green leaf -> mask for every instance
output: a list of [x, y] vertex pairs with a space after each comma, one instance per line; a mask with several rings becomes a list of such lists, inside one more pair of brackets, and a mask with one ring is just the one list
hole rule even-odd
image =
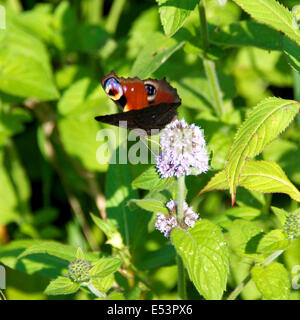
[[162, 34], [157, 32], [153, 34], [151, 38], [148, 39], [147, 43], [140, 52], [135, 61], [130, 72], [132, 76], [137, 76], [143, 79], [147, 78], [163, 64], [177, 51], [184, 45], [184, 41], [178, 42], [172, 38], [168, 38]]
[[111, 274], [106, 277], [102, 278], [93, 278], [91, 281], [93, 286], [102, 293], [104, 294], [105, 293], [111, 288], [113, 284], [115, 279], [113, 274]]
[[283, 51], [287, 60], [289, 64], [295, 71], [299, 73], [300, 71], [300, 48], [298, 44], [291, 40], [287, 37], [283, 37], [283, 41], [282, 39], [283, 45]]
[[182, 257], [184, 264], [187, 269], [190, 278], [201, 295], [202, 295], [207, 299], [221, 299], [223, 293], [226, 287], [227, 277], [229, 267], [227, 246], [223, 235], [219, 227], [207, 220], [200, 220], [195, 223], [194, 227], [187, 230], [179, 229], [175, 229], [171, 234], [172, 243], [175, 247], [178, 254]]
[[244, 206], [240, 207], [235, 207], [231, 208], [212, 218], [212, 222], [213, 222], [221, 226], [226, 229], [228, 229], [232, 223], [233, 220], [236, 219], [241, 218], [247, 220], [252, 220], [259, 216], [261, 212], [261, 211], [255, 208], [247, 206]]
[[119, 292], [113, 292], [108, 296], [108, 300], [125, 300], [125, 298], [123, 294]]
[[291, 241], [287, 237], [286, 233], [283, 230], [275, 229], [266, 234], [260, 241], [257, 250], [258, 252], [267, 253], [273, 252], [277, 250], [284, 250], [289, 246]]
[[233, 46], [253, 46], [265, 49], [272, 50], [282, 50], [282, 37], [281, 33], [265, 25], [256, 22], [251, 20], [247, 20], [245, 21], [239, 21], [225, 26], [220, 29], [215, 31], [210, 34], [210, 40], [215, 43], [225, 45], [230, 47]]
[[[263, 152], [263, 156], [264, 160], [270, 160], [275, 162], [281, 166], [291, 180], [298, 185], [300, 184], [300, 173], [299, 168], [300, 150], [297, 143], [283, 139], [279, 138], [272, 142]], [[295, 131], [298, 128], [295, 126]]]
[[260, 103], [249, 112], [248, 117], [241, 126], [237, 132], [229, 153], [228, 163], [225, 169], [229, 186], [229, 190], [232, 198], [232, 203], [235, 203], [236, 191], [239, 182], [239, 178], [245, 165], [247, 158], [252, 158], [258, 154], [286, 128], [293, 119], [299, 110], [300, 104], [292, 100], [285, 100], [273, 97], [266, 99]]
[[148, 211], [153, 212], [159, 212], [167, 214], [169, 214], [169, 212], [165, 205], [160, 201], [159, 200], [151, 199], [132, 199], [129, 201], [129, 205], [130, 204], [134, 203], [135, 204], [139, 207]]
[[[240, 176], [238, 185], [243, 187], [249, 190], [255, 191], [263, 193], [284, 193], [288, 195], [293, 199], [300, 202], [300, 193], [297, 189], [289, 180], [281, 168], [275, 162], [263, 160], [259, 161], [248, 159], [242, 172]], [[200, 192], [200, 194], [211, 191], [216, 190], [224, 190], [228, 189], [225, 169], [217, 173], [207, 184]]]
[[269, 161], [262, 161], [248, 160], [243, 171], [240, 179], [239, 184], [247, 189], [259, 192], [266, 193], [284, 193], [289, 195], [293, 199], [299, 202], [300, 200], [300, 193], [298, 189], [290, 182], [288, 178], [280, 167], [275, 162]]
[[290, 293], [290, 282], [287, 270], [286, 270], [282, 264], [278, 263], [273, 263], [266, 267], [263, 267], [258, 265], [253, 267], [251, 271], [252, 277], [258, 289], [261, 293], [265, 299], [272, 300], [288, 300]]
[[[65, 260], [65, 263], [73, 261], [75, 259], [77, 250], [73, 247], [68, 245], [64, 245], [54, 241], [39, 241], [38, 243], [27, 248], [18, 258], [20, 259], [28, 255], [41, 254], [53, 256], [59, 259], [64, 260]], [[100, 254], [96, 252], [91, 252], [93, 253], [86, 253], [85, 257], [88, 261], [93, 262], [97, 261], [99, 258]]]
[[[129, 167], [129, 164], [118, 164], [110, 164], [106, 177], [106, 184], [105, 188], [106, 192], [106, 199], [107, 217], [110, 219], [115, 220], [118, 226], [118, 230], [121, 234], [125, 245], [129, 245], [133, 240], [134, 242], [133, 236], [136, 216], [136, 212], [129, 209], [127, 204], [130, 199], [138, 198], [137, 190], [133, 189], [131, 186], [132, 179]], [[119, 155], [120, 149], [124, 151], [123, 146], [121, 146], [116, 153], [118, 159]]]
[[162, 190], [167, 188], [174, 179], [173, 177], [164, 179], [160, 177], [155, 167], [151, 166], [151, 167], [144, 171], [143, 173], [133, 180], [132, 185], [133, 187], [148, 190], [158, 190], [156, 191]]
[[280, 222], [281, 226], [285, 226], [284, 225], [289, 214], [284, 210], [280, 208], [277, 208], [273, 206], [271, 208], [274, 213], [277, 217]]
[[80, 284], [78, 283], [73, 282], [70, 278], [66, 277], [58, 277], [58, 278], [50, 282], [50, 283], [47, 287], [44, 292], [47, 295], [58, 295], [71, 294], [77, 292], [80, 287]]
[[7, 30], [0, 30], [0, 89], [6, 93], [25, 98], [35, 98], [41, 100], [53, 100], [58, 98], [59, 94], [55, 86], [49, 60], [48, 54], [42, 42], [30, 34], [8, 21]]
[[104, 221], [98, 217], [92, 214], [91, 215], [91, 216], [96, 225], [102, 230], [107, 237], [108, 239], [105, 243], [112, 245], [114, 248], [121, 249], [124, 247], [123, 241], [121, 235], [118, 231], [116, 227], [113, 223], [113, 222], [108, 219]]
[[142, 256], [136, 264], [137, 268], [140, 270], [160, 267], [168, 265], [175, 261], [176, 253], [173, 246], [171, 245], [167, 245], [160, 249], [146, 253], [144, 256]]
[[[103, 171], [107, 170], [108, 160], [102, 162], [101, 158], [96, 158], [103, 156], [101, 146], [105, 144], [104, 139], [100, 130], [102, 126], [93, 118], [97, 115], [104, 113], [111, 113], [114, 108], [111, 108], [107, 101], [104, 91], [99, 87], [99, 83], [89, 78], [83, 78], [70, 86], [64, 93], [58, 104], [58, 109], [60, 116], [58, 122], [58, 126], [61, 140], [66, 150], [73, 158], [77, 158], [85, 168], [94, 171]], [[111, 133], [116, 133], [116, 129], [110, 128]], [[102, 138], [102, 142], [98, 141]]]
[[5, 148], [0, 148], [0, 213], [0, 225], [5, 225], [11, 222], [21, 221], [21, 215], [29, 212], [29, 206], [28, 202], [31, 194], [30, 184], [17, 154], [12, 145]]
[[261, 23], [266, 24], [275, 29], [282, 32], [291, 39], [295, 41], [300, 45], [300, 33], [299, 28], [295, 27], [294, 18], [293, 14], [285, 7], [276, 0], [259, 0], [255, 1], [241, 0], [234, 0], [234, 2], [240, 6], [244, 10], [249, 14], [256, 20]]
[[86, 258], [84, 253], [80, 247], [78, 247], [78, 248], [75, 255], [76, 259], [85, 260]]
[[229, 228], [230, 244], [231, 242], [232, 247], [240, 256], [247, 257], [255, 259], [259, 257], [257, 253], [257, 246], [263, 235], [263, 231], [256, 223], [240, 219], [236, 219]]
[[102, 258], [91, 268], [89, 273], [91, 277], [98, 277], [102, 278], [106, 277], [111, 274], [117, 271], [117, 270], [120, 266], [122, 262], [122, 260], [118, 258]]
[[158, 1], [160, 18], [166, 35], [171, 36], [179, 30], [183, 25], [186, 20], [199, 2], [199, 0], [185, 0], [184, 2], [180, 0], [155, 0]]

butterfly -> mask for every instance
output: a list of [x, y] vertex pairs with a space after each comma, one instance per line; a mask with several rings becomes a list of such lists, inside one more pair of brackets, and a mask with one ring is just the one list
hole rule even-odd
[[151, 135], [151, 129], [161, 129], [177, 118], [177, 108], [181, 105], [181, 100], [178, 95], [176, 89], [171, 86], [164, 77], [162, 80], [150, 79], [142, 80], [137, 77], [133, 78], [128, 78], [118, 77], [113, 71], [102, 78], [102, 86], [104, 90], [114, 102], [123, 112], [120, 113], [94, 117], [96, 120], [108, 124], [123, 127], [130, 130], [137, 129], [143, 129], [149, 135]]

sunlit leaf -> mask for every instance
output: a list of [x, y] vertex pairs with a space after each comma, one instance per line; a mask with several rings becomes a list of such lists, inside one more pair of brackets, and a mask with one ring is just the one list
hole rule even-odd
[[227, 246], [223, 235], [219, 227], [207, 220], [201, 220], [196, 222], [194, 227], [188, 230], [176, 229], [171, 233], [172, 242], [180, 256], [182, 257], [184, 264], [187, 269], [190, 278], [193, 282], [199, 293], [207, 299], [221, 299], [226, 286], [228, 270], [228, 255]]
[[179, 30], [199, 2], [199, 0], [187, 0], [183, 1], [179, 0], [157, 0], [159, 6], [159, 10], [161, 21], [166, 35], [171, 36]]
[[272, 300], [288, 300], [290, 293], [290, 288], [291, 286], [287, 270], [286, 270], [282, 264], [278, 263], [273, 263], [266, 267], [257, 265], [250, 271], [257, 287], [265, 299]]
[[256, 20], [261, 23], [266, 24], [277, 30], [282, 32], [286, 35], [291, 39], [295, 41], [300, 45], [300, 31], [298, 27], [295, 27], [294, 17], [292, 13], [285, 7], [276, 0], [259, 0], [255, 1], [241, 0], [234, 0], [234, 2], [240, 6], [244, 10], [248, 13]]
[[285, 100], [273, 97], [264, 100], [249, 112], [248, 117], [244, 122], [237, 132], [229, 153], [228, 163], [225, 169], [229, 186], [229, 190], [232, 198], [232, 203], [235, 203], [236, 189], [239, 183], [239, 178], [245, 165], [247, 158], [252, 158], [258, 154], [286, 128], [293, 119], [299, 110], [300, 104], [292, 100]]

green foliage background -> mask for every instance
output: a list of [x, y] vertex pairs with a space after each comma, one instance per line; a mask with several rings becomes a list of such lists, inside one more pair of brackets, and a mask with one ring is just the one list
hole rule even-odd
[[[240, 240], [247, 241], [262, 230], [266, 233], [280, 227], [270, 206], [281, 208], [289, 212], [298, 209], [300, 178], [300, 117], [282, 123], [283, 129], [290, 125], [275, 141], [269, 143], [257, 159], [276, 162], [284, 171], [294, 190], [283, 193], [265, 194], [239, 187], [236, 196], [236, 206], [232, 209], [230, 193], [226, 191], [214, 191], [197, 195], [216, 173], [224, 169], [230, 148], [237, 130], [253, 107], [265, 98], [273, 96], [300, 101], [300, 34], [285, 26], [284, 15], [277, 18], [273, 7], [261, 14], [260, 7], [254, 15], [248, 1], [228, 1], [224, 7], [215, 0], [206, 1], [210, 48], [203, 46], [197, 5], [199, 1], [173, 1], [172, 9], [165, 12], [167, 0], [113, 0], [78, 0], [62, 1], [8, 0], [0, 2], [6, 9], [6, 29], [0, 29], [0, 260], [7, 268], [7, 289], [5, 293], [8, 299], [51, 299], [44, 291], [50, 280], [66, 274], [68, 262], [74, 260], [77, 246], [89, 252], [89, 261], [114, 255], [114, 250], [129, 247], [122, 259], [129, 262], [107, 280], [107, 289], [114, 283], [122, 290], [124, 299], [176, 299], [177, 274], [174, 248], [154, 227], [155, 212], [165, 210], [164, 205], [177, 190], [171, 179], [158, 187], [166, 192], [150, 191], [142, 173], [148, 168], [147, 179], [155, 174], [148, 164], [100, 165], [96, 160], [96, 153], [101, 143], [96, 137], [99, 129], [112, 127], [95, 122], [94, 116], [119, 112], [101, 88], [101, 78], [113, 69], [119, 76], [133, 76], [159, 78], [166, 77], [182, 99], [179, 115], [189, 123], [195, 123], [203, 128], [208, 145], [211, 169], [207, 175], [186, 177], [187, 201], [201, 217], [220, 225], [230, 245], [230, 271], [224, 299], [249, 272], [255, 252], [246, 253]], [[300, 263], [300, 240], [295, 239], [275, 264], [270, 265], [265, 273], [279, 275], [284, 279], [273, 287], [284, 285], [289, 290], [281, 292], [280, 299], [300, 299], [300, 290], [290, 290], [291, 269]], [[240, 294], [240, 299], [262, 299], [264, 270], [257, 265], [252, 272], [253, 278]], [[203, 55], [215, 63], [223, 105], [223, 115], [219, 116], [215, 94], [206, 73]], [[73, 295], [57, 296], [61, 299], [91, 299], [91, 295], [86, 289]], [[118, 225], [103, 225], [89, 213], [116, 221]], [[190, 281], [188, 285], [189, 299], [202, 298]], [[281, 2], [291, 10], [298, 2], [290, 0]], [[274, 299], [274, 293], [267, 292], [263, 298]], [[279, 241], [285, 240], [281, 234], [275, 234]], [[261, 0], [256, 3], [267, 4], [271, 1]], [[263, 242], [261, 252], [267, 252]], [[269, 20], [267, 24], [261, 24], [263, 19]], [[274, 249], [287, 247], [282, 244]], [[242, 227], [248, 231], [241, 234]]]

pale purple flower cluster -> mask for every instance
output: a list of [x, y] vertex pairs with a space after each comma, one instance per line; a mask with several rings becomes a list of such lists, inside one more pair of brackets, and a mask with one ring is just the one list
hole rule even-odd
[[158, 213], [156, 217], [157, 219], [155, 225], [156, 229], [163, 233], [165, 237], [169, 237], [172, 230], [176, 228], [180, 225], [184, 228], [192, 228], [199, 217], [192, 209], [190, 206], [189, 208], [186, 202], [184, 202], [183, 210], [184, 212], [184, 220], [182, 224], [178, 223], [176, 219], [177, 201], [171, 200], [165, 205], [169, 209], [170, 213], [169, 215], [161, 213]]
[[168, 238], [170, 235], [171, 231], [177, 227], [178, 225], [176, 218], [174, 216], [168, 215], [161, 213], [157, 213], [156, 219], [157, 218], [155, 225], [156, 229], [165, 234], [163, 235]]
[[205, 148], [206, 144], [202, 130], [194, 124], [188, 125], [184, 119], [179, 120], [175, 120], [166, 127], [161, 136], [160, 143], [162, 151], [157, 158], [156, 166], [162, 178], [168, 178], [174, 176], [178, 177], [183, 175], [198, 174], [205, 172], [209, 169], [208, 162], [209, 159]]

